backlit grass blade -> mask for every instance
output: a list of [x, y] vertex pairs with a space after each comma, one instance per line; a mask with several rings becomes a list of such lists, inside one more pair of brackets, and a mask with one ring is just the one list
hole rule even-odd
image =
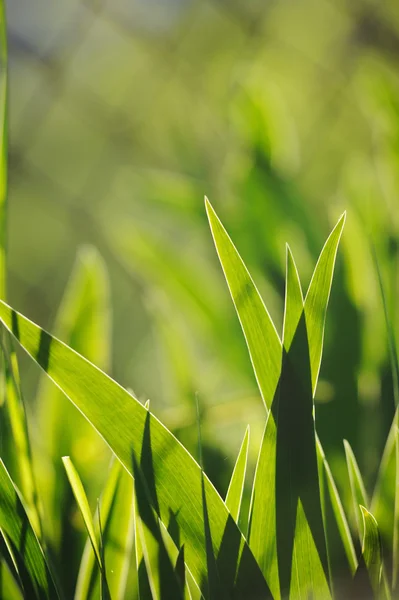
[[[115, 460], [110, 470], [100, 503], [100, 508], [103, 532], [102, 537], [104, 549], [105, 561], [107, 568], [107, 581], [111, 598], [120, 599], [124, 597], [130, 561], [131, 561], [134, 532], [133, 527], [134, 514], [133, 493], [133, 484], [132, 480], [119, 462]], [[100, 579], [98, 571], [95, 567], [95, 557], [90, 540], [88, 538], [83, 554], [74, 599], [79, 600], [99, 598], [100, 588]]]
[[358, 531], [359, 540], [362, 540], [363, 535], [362, 518], [359, 506], [361, 505], [365, 506], [369, 506], [369, 502], [363, 481], [356, 459], [349, 443], [345, 439], [344, 441], [345, 453], [351, 490], [354, 509], [355, 519]]
[[317, 263], [305, 298], [305, 312], [308, 335], [308, 345], [309, 343], [313, 394], [315, 393], [321, 362], [326, 314], [328, 302], [330, 294], [335, 262], [339, 243], [345, 222], [346, 217], [346, 213], [344, 213], [331, 233], [326, 242], [322, 250]]
[[266, 407], [270, 408], [278, 383], [281, 367], [281, 342], [271, 318], [255, 285], [245, 265], [226, 231], [208, 200], [205, 199], [206, 208], [211, 229], [216, 248], [233, 301], [244, 333], [255, 374], [262, 397]]
[[364, 532], [362, 546], [362, 552], [365, 563], [368, 570], [371, 584], [374, 591], [377, 597], [380, 597], [380, 590], [383, 564], [382, 563], [382, 547], [378, 528], [378, 524], [375, 518], [364, 506], [360, 505], [363, 522], [363, 528]]
[[[169, 431], [152, 415], [147, 419], [147, 410], [125, 390], [101, 371], [67, 346], [0, 301], [0, 318], [17, 339], [21, 345], [87, 418], [109, 445], [128, 471], [132, 474], [132, 454], [139, 462], [142, 454], [150, 456], [143, 471], [152, 493], [155, 510], [165, 524], [169, 522], [171, 512], [175, 515], [181, 535], [180, 543], [185, 545], [186, 561], [196, 581], [201, 582], [206, 576], [206, 560], [199, 466]], [[268, 597], [268, 588], [259, 568], [242, 535], [230, 515], [224, 503], [206, 477], [205, 483], [211, 532], [220, 574], [222, 581], [233, 597], [244, 596], [248, 599], [261, 596]], [[235, 552], [224, 552], [225, 547], [235, 547]]]
[[133, 469], [134, 473], [134, 483], [137, 506], [137, 515], [136, 526], [139, 533], [147, 572], [153, 600], [162, 600], [166, 597], [174, 598], [184, 600], [184, 589], [181, 585], [177, 576], [164, 542], [157, 516], [154, 513], [150, 500], [150, 494], [146, 487], [146, 481], [142, 475], [139, 465], [134, 461]]
[[109, 597], [105, 575], [105, 565], [103, 561], [103, 557], [100, 545], [98, 543], [91, 512], [84, 488], [80, 478], [70, 458], [71, 457], [63, 457], [62, 459], [75, 499], [77, 503], [83, 519], [101, 574], [101, 598], [105, 599]]
[[70, 484], [76, 501], [83, 518], [96, 559], [100, 569], [103, 568], [99, 544], [98, 543], [91, 512], [83, 485], [77, 472], [70, 458], [71, 457], [63, 457], [62, 459], [68, 478]]
[[331, 598], [328, 582], [328, 568], [320, 499], [313, 413], [312, 387], [302, 294], [298, 275], [292, 255], [287, 247], [287, 267], [282, 370], [279, 385], [268, 418], [257, 465], [252, 497], [249, 541], [275, 598], [285, 597], [296, 598], [308, 597]]
[[318, 455], [321, 460], [327, 486], [329, 496], [336, 523], [346, 556], [351, 575], [354, 575], [358, 566], [358, 562], [355, 549], [353, 542], [351, 533], [338, 491], [330, 468], [319, 439], [317, 437], [317, 447]]
[[6, 600], [23, 600], [22, 592], [12, 574], [5, 561], [2, 561], [0, 568], [1, 569], [0, 584], [0, 597]]
[[3, 354], [6, 386], [6, 403], [5, 407], [7, 411], [12, 435], [12, 454], [18, 473], [17, 483], [22, 493], [31, 522], [40, 539], [42, 532], [38, 494], [34, 470], [24, 402], [20, 383], [18, 361], [16, 353], [13, 347], [13, 341], [6, 332], [2, 332], [1, 349]]
[[6, 299], [6, 255], [7, 233], [7, 206], [8, 184], [7, 162], [8, 148], [8, 62], [7, 39], [7, 33], [5, 4], [5, 0], [0, 0], [0, 101], [0, 298]]
[[23, 587], [24, 597], [34, 600], [51, 600], [60, 598], [54, 583], [42, 549], [28, 518], [26, 512], [8, 472], [5, 467], [3, 462], [0, 458], [0, 529], [6, 537], [12, 551]]
[[[398, 409], [396, 409], [392, 424], [387, 439], [379, 468], [377, 480], [372, 497], [370, 509], [379, 524], [380, 533], [386, 547], [392, 547], [394, 555], [397, 544], [394, 536], [395, 526], [396, 502], [398, 485], [397, 480], [398, 475], [397, 470], [399, 467], [396, 454], [397, 450], [396, 434], [398, 419]], [[395, 566], [398, 561], [393, 562]], [[396, 572], [394, 568], [393, 575]]]
[[241, 503], [244, 486], [247, 463], [249, 436], [249, 427], [247, 427], [244, 437], [234, 468], [225, 500], [226, 505], [230, 512], [234, 520], [238, 523], [238, 520], [240, 512]]

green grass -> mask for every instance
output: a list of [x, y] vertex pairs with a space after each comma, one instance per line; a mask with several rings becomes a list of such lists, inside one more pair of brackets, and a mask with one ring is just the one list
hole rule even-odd
[[[56, 319], [53, 336], [6, 303], [7, 121], [7, 75], [5, 70], [1, 87], [0, 186], [0, 277], [2, 458], [0, 464], [0, 595], [4, 600], [31, 599], [177, 599], [236, 600], [285, 599], [398, 598], [399, 444], [397, 412], [390, 429], [375, 485], [367, 488], [351, 445], [345, 440], [346, 485], [336, 481], [318, 430], [317, 396], [328, 304], [345, 215], [340, 217], [322, 248], [305, 295], [292, 251], [286, 246], [285, 296], [282, 333], [266, 306], [258, 287], [208, 199], [202, 214], [207, 215], [215, 247], [242, 330], [261, 398], [263, 434], [258, 447], [255, 473], [250, 467], [250, 431], [244, 418], [241, 426], [245, 432], [224, 498], [204, 471], [206, 449], [201, 440], [201, 414], [197, 415], [200, 460], [188, 452], [175, 433], [164, 426], [150, 406], [107, 375], [112, 353], [110, 287], [106, 265], [94, 247], [81, 249]], [[165, 255], [151, 238], [137, 236], [132, 239], [114, 236], [127, 263], [131, 243], [146, 274], [169, 284], [183, 304], [190, 304], [206, 328], [215, 328], [216, 350], [223, 355], [225, 338], [218, 322], [218, 307], [202, 268], [195, 269], [186, 256]], [[189, 399], [197, 385], [186, 376], [190, 369], [190, 355], [166, 310], [158, 328], [170, 350], [172, 366]], [[42, 371], [35, 414], [29, 413], [25, 398], [19, 345]], [[382, 276], [375, 258], [389, 345], [394, 392], [398, 397], [398, 369], [394, 330], [390, 317]], [[2, 65], [7, 65], [4, 3], [0, 3]]]

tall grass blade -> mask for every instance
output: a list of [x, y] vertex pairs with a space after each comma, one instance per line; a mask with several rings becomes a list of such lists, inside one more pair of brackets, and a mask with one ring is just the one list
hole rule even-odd
[[51, 573], [44, 554], [37, 537], [31, 525], [21, 500], [8, 472], [2, 460], [0, 458], [0, 530], [6, 538], [7, 542], [11, 549], [18, 573], [23, 586], [24, 597], [34, 600], [51, 600], [59, 598]]
[[[317, 446], [318, 456], [321, 461], [323, 470], [325, 477], [329, 497], [339, 534], [346, 556], [351, 575], [354, 575], [358, 566], [358, 561], [350, 530], [342, 503], [329, 465], [319, 439], [317, 437]], [[326, 518], [325, 520], [325, 529], [327, 529]]]
[[287, 263], [286, 292], [283, 334], [284, 351], [280, 381], [268, 418], [257, 465], [252, 497], [249, 541], [264, 573], [274, 598], [286, 597], [299, 598], [310, 596], [321, 598], [331, 598], [328, 582], [328, 567], [320, 500], [313, 411], [312, 388], [303, 300], [298, 274], [291, 252], [287, 246]]
[[[134, 519], [133, 482], [120, 463], [114, 459], [100, 501], [100, 508], [103, 530], [102, 538], [104, 549], [105, 563], [107, 567], [107, 581], [111, 598], [118, 600], [124, 597], [131, 558], [133, 549]], [[88, 539], [84, 548], [74, 599], [80, 600], [99, 598], [101, 584], [97, 569], [95, 569], [95, 557], [90, 540]]]
[[11, 339], [6, 332], [2, 332], [1, 346], [4, 362], [6, 389], [6, 403], [5, 408], [7, 412], [11, 429], [13, 457], [18, 474], [17, 482], [22, 493], [31, 522], [39, 538], [42, 536], [42, 529], [38, 493], [34, 469], [25, 408], [20, 382], [17, 356]]
[[348, 441], [344, 440], [345, 453], [349, 478], [354, 510], [354, 514], [360, 542], [363, 537], [362, 514], [359, 505], [369, 506], [369, 499], [364, 484], [363, 479], [354, 454]]
[[308, 334], [308, 341], [310, 352], [310, 358], [313, 394], [315, 393], [321, 362], [327, 306], [330, 294], [337, 252], [346, 217], [346, 212], [340, 218], [327, 240], [322, 250], [317, 263], [305, 298], [305, 309], [306, 323]]
[[240, 513], [241, 503], [244, 486], [247, 464], [248, 453], [249, 435], [250, 431], [248, 426], [245, 433], [234, 468], [226, 496], [225, 503], [236, 523], [238, 523]]
[[[196, 581], [201, 581], [206, 574], [206, 554], [204, 548], [204, 537], [199, 466], [168, 430], [153, 415], [147, 420], [147, 411], [141, 404], [109, 377], [70, 348], [0, 301], [0, 318], [17, 339], [21, 345], [87, 418], [106, 441], [127, 470], [132, 474], [132, 452], [139, 462], [142, 451], [152, 456], [151, 466], [143, 472], [150, 485], [155, 510], [165, 524], [169, 521], [170, 511], [174, 512], [181, 534], [181, 544], [185, 544], [186, 562]], [[236, 574], [232, 595], [238, 598], [240, 593], [249, 599], [261, 595], [268, 596], [268, 587], [251, 552], [223, 502], [209, 481], [205, 478], [206, 494], [213, 541], [222, 583], [228, 585], [232, 572]], [[234, 552], [225, 552], [224, 547], [234, 548]]]
[[207, 213], [215, 245], [234, 304], [244, 333], [255, 374], [262, 397], [266, 407], [270, 408], [277, 386], [280, 374], [282, 353], [280, 340], [271, 318], [255, 285], [244, 263], [227, 233], [208, 200], [205, 199]]

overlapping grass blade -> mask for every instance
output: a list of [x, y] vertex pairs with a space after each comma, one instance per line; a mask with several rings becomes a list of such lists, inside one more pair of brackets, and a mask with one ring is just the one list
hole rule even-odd
[[29, 520], [23, 505], [16, 489], [2, 460], [0, 458], [0, 529], [5, 537], [11, 549], [23, 588], [24, 597], [34, 600], [51, 600], [59, 598], [58, 592], [56, 588], [42, 549]]
[[[338, 529], [339, 535], [343, 545], [351, 575], [354, 575], [358, 566], [358, 561], [350, 530], [342, 503], [330, 468], [319, 439], [317, 437], [317, 445], [318, 457], [321, 462], [322, 470], [320, 476], [324, 473], [329, 497], [336, 524]], [[324, 522], [327, 540], [327, 546], [329, 540], [328, 531], [331, 524], [326, 522], [328, 517], [324, 517]], [[329, 561], [331, 565], [331, 559], [329, 556]], [[325, 488], [323, 493], [326, 493]]]
[[268, 418], [258, 461], [253, 489], [249, 540], [275, 598], [285, 597], [300, 598], [309, 595], [320, 598], [331, 598], [327, 576], [328, 567], [320, 500], [314, 424], [311, 377], [302, 292], [296, 267], [291, 252], [287, 246], [287, 269], [283, 340], [284, 351], [280, 381]]
[[241, 503], [244, 486], [247, 464], [248, 453], [249, 435], [250, 431], [248, 426], [245, 433], [234, 468], [226, 496], [225, 502], [234, 520], [238, 523], [240, 513]]
[[6, 600], [23, 600], [22, 592], [18, 585], [9, 568], [5, 561], [2, 561], [1, 565], [0, 586], [0, 597]]
[[134, 460], [133, 466], [135, 494], [137, 505], [137, 512], [136, 525], [139, 535], [153, 600], [161, 600], [166, 597], [174, 598], [184, 600], [184, 589], [181, 585], [163, 539], [158, 519], [152, 508], [150, 497], [146, 482], [141, 472], [140, 466]]
[[362, 524], [363, 522], [360, 508], [359, 507], [360, 505], [369, 506], [369, 501], [361, 473], [354, 454], [348, 441], [344, 440], [345, 453], [350, 484], [353, 503], [355, 520], [360, 542], [363, 537], [363, 528]]
[[[181, 535], [180, 543], [185, 545], [186, 561], [196, 581], [201, 581], [206, 574], [206, 555], [204, 549], [204, 537], [199, 466], [168, 430], [152, 415], [147, 420], [147, 411], [141, 404], [109, 377], [70, 348], [0, 301], [0, 318], [23, 347], [87, 418], [107, 442], [127, 470], [132, 474], [132, 453], [139, 462], [142, 454], [150, 456], [143, 474], [149, 483], [156, 512], [164, 523], [169, 521], [171, 511], [175, 514]], [[224, 503], [206, 477], [205, 483], [211, 532], [221, 578], [233, 597], [245, 594], [248, 599], [261, 595], [268, 596], [268, 588], [259, 568], [242, 535], [230, 515]]]
[[32, 525], [40, 539], [42, 532], [38, 493], [34, 471], [25, 407], [20, 383], [18, 361], [12, 341], [7, 332], [2, 331], [1, 348], [4, 361], [6, 392], [6, 402], [5, 406], [10, 424], [12, 454], [18, 474], [17, 483], [22, 494]]
[[79, 476], [70, 458], [71, 457], [63, 457], [62, 460], [75, 498], [82, 516], [100, 570], [101, 576], [101, 598], [105, 599], [109, 598], [109, 594], [105, 574], [105, 565], [103, 559], [102, 547], [102, 542], [98, 543], [91, 512], [84, 488]]
[[216, 248], [224, 273], [242, 328], [246, 340], [254, 371], [262, 397], [266, 407], [270, 408], [278, 384], [281, 368], [281, 342], [271, 318], [255, 285], [244, 263], [227, 233], [208, 200], [206, 198], [206, 208], [211, 229]]
[[[119, 461], [114, 460], [109, 473], [100, 503], [100, 509], [103, 531], [102, 538], [107, 569], [107, 581], [111, 598], [120, 599], [124, 597], [133, 548], [134, 528], [134, 517], [133, 484], [132, 479], [123, 468]], [[74, 599], [79, 600], [85, 600], [98, 598], [101, 585], [98, 571], [95, 567], [95, 557], [90, 540], [88, 538], [83, 554]]]

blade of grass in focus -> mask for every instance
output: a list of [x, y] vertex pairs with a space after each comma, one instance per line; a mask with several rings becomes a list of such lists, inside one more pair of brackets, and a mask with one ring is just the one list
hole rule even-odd
[[105, 566], [101, 549], [102, 542], [98, 543], [91, 512], [83, 485], [79, 476], [70, 458], [71, 457], [63, 457], [62, 460], [75, 498], [82, 516], [91, 543], [94, 551], [101, 575], [101, 598], [104, 600], [109, 598], [109, 593], [106, 580], [105, 570]]
[[[202, 510], [199, 466], [168, 430], [153, 415], [147, 420], [147, 410], [125, 390], [97, 368], [67, 346], [0, 301], [0, 318], [22, 346], [88, 419], [102, 436], [128, 471], [132, 474], [132, 453], [139, 462], [141, 455], [151, 452], [151, 460], [144, 474], [154, 491], [153, 498], [155, 510], [165, 524], [169, 521], [171, 511], [175, 514], [181, 535], [180, 543], [185, 545], [186, 562], [196, 581], [201, 582], [206, 575], [206, 556], [204, 548], [204, 527]], [[243, 594], [249, 599], [261, 595], [268, 596], [268, 588], [259, 568], [245, 541], [217, 492], [205, 477], [206, 492], [212, 537], [223, 583], [233, 587], [235, 595]], [[237, 553], [218, 555], [219, 548], [227, 535], [231, 544], [237, 547]]]
[[[120, 463], [114, 460], [107, 478], [106, 484], [100, 502], [100, 508], [103, 530], [102, 539], [104, 548], [105, 562], [107, 566], [107, 581], [111, 598], [120, 599], [124, 597], [133, 548], [134, 524], [133, 482]], [[74, 600], [87, 600], [99, 597], [100, 589], [100, 579], [98, 575], [98, 571], [95, 567], [95, 557], [90, 540], [87, 539], [80, 566]], [[94, 519], [95, 524], [98, 519]]]
[[249, 426], [248, 426], [245, 433], [234, 468], [226, 496], [225, 502], [234, 520], [238, 523], [240, 513], [241, 503], [244, 486], [247, 464], [249, 437]]
[[51, 600], [60, 598], [58, 593], [43, 551], [28, 518], [27, 514], [9, 474], [0, 458], [0, 529], [6, 537], [12, 548], [13, 555], [23, 587], [25, 597], [40, 600]]
[[364, 531], [362, 545], [362, 552], [365, 564], [368, 570], [371, 584], [377, 598], [380, 598], [380, 593], [382, 570], [382, 547], [377, 522], [375, 518], [364, 506], [360, 505], [360, 509], [363, 521], [363, 529]]
[[363, 531], [361, 513], [359, 506], [369, 506], [369, 502], [363, 479], [354, 454], [348, 441], [344, 440], [345, 453], [349, 478], [352, 497], [354, 509], [354, 513], [359, 539], [361, 541], [363, 537]]

